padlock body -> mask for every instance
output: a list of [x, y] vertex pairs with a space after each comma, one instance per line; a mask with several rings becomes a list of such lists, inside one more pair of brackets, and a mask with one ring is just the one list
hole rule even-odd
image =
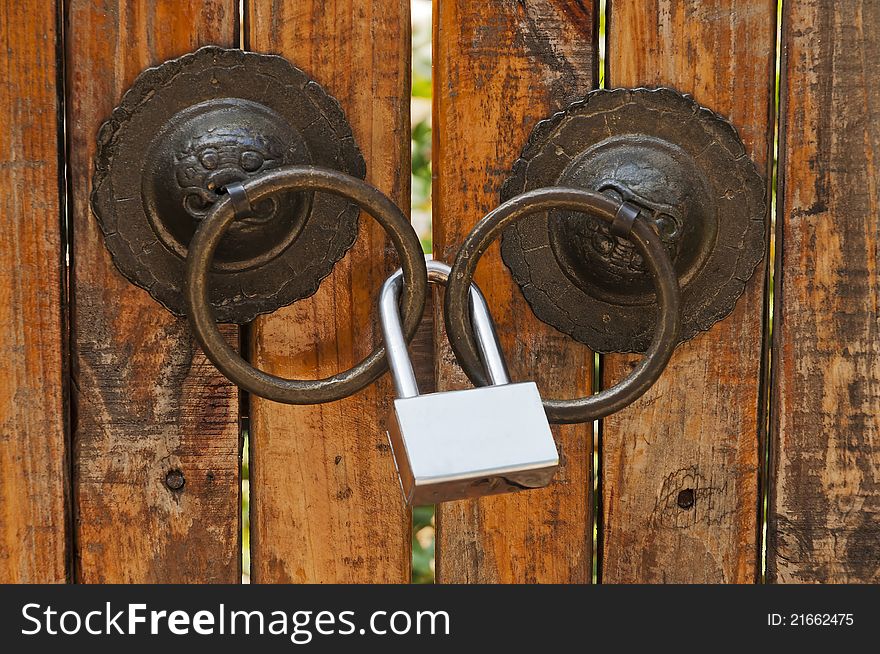
[[430, 504], [544, 486], [550, 482], [558, 466], [558, 453], [536, 386], [533, 381], [430, 394], [394, 400], [394, 414], [389, 422], [389, 437], [406, 502], [413, 505]]

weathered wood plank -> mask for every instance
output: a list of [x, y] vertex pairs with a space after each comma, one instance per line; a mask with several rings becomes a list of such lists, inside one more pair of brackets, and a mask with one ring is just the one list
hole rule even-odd
[[424, 317], [410, 345], [411, 358], [419, 389], [421, 393], [431, 393], [436, 390], [435, 369], [435, 349], [434, 306], [434, 293], [429, 292], [426, 302]]
[[[387, 376], [364, 391], [338, 403], [294, 408], [251, 397], [251, 518], [252, 582], [405, 582], [409, 580], [411, 515], [404, 506], [385, 430], [393, 390]], [[385, 192], [402, 207], [409, 207], [410, 153], [409, 137], [410, 27], [409, 0], [340, 0], [329, 5], [321, 0], [248, 1], [247, 6], [248, 44], [251, 49], [282, 54], [320, 82], [342, 105], [367, 164], [368, 181]], [[313, 297], [255, 321], [252, 333], [252, 359], [258, 367], [279, 375], [302, 378], [324, 377], [352, 366], [371, 350], [379, 336], [376, 301], [383, 280], [398, 264], [380, 227], [368, 217], [362, 217], [358, 243]]]
[[238, 391], [202, 356], [184, 320], [173, 317], [144, 291], [128, 283], [112, 264], [88, 204], [97, 130], [141, 69], [209, 43], [232, 46], [237, 32], [237, 3], [233, 0], [170, 2], [155, 0], [72, 0], [67, 3], [66, 45], [73, 237], [71, 292], [72, 305], [74, 478], [76, 530], [76, 576], [81, 582], [235, 582], [240, 579]]
[[5, 48], [0, 63], [0, 122], [0, 169], [5, 183], [0, 208], [0, 377], [0, 508], [0, 583], [54, 583], [66, 581], [68, 548], [65, 512], [67, 494], [65, 373], [67, 345], [63, 333], [63, 246], [59, 167], [59, 106], [56, 4], [45, 1], [41, 3], [3, 2], [0, 6], [0, 38]]
[[880, 583], [880, 333], [878, 329], [880, 185], [880, 3], [867, 0], [800, 0], [784, 3], [780, 146], [780, 180], [773, 382], [770, 519], [768, 534], [768, 579], [780, 583]]
[[[527, 3], [511, 0], [487, 3], [441, 0], [435, 2], [434, 77], [434, 256], [450, 262], [463, 238], [484, 213], [498, 205], [501, 187], [535, 123], [586, 94], [597, 82], [596, 14], [593, 3], [570, 0], [543, 0]], [[443, 582], [589, 582], [591, 575], [592, 506], [591, 499], [592, 424], [555, 429], [562, 465], [552, 488], [442, 505], [438, 508], [437, 580]], [[545, 395], [563, 397], [590, 393], [593, 353], [536, 320], [499, 256], [497, 244], [485, 258], [476, 279], [488, 298], [514, 379], [535, 379]], [[465, 384], [443, 337], [438, 339], [438, 387], [447, 389]]]
[[[648, 582], [753, 582], [759, 574], [758, 519], [759, 439], [760, 427], [759, 394], [761, 375], [764, 273], [762, 266], [750, 281], [732, 314], [707, 332], [680, 346], [660, 380], [641, 401], [604, 421], [602, 441], [602, 524], [601, 580], [609, 583]], [[745, 2], [738, 0], [614, 0], [609, 7], [606, 85], [611, 86], [672, 86], [728, 118], [737, 128], [758, 168], [769, 173], [772, 144], [776, 0]], [[604, 385], [609, 386], [624, 376], [636, 359], [631, 356], [617, 355], [604, 357]]]

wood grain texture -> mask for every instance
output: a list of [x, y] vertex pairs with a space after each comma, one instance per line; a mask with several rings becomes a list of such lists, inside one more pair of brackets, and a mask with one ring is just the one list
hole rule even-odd
[[[758, 518], [759, 447], [764, 265], [758, 268], [731, 315], [691, 341], [679, 346], [663, 376], [639, 402], [604, 421], [602, 441], [602, 526], [601, 579], [605, 583], [702, 582], [750, 583], [759, 575]], [[610, 4], [606, 86], [612, 87], [641, 86], [670, 86], [693, 95], [698, 102], [728, 118], [737, 128], [748, 152], [762, 172], [769, 173], [772, 133], [776, 8], [776, 0], [614, 0]], [[629, 372], [637, 359], [628, 355], [605, 356], [603, 384], [610, 386]]]
[[878, 252], [880, 216], [880, 31], [880, 3], [869, 0], [800, 0], [784, 4], [780, 147], [780, 190], [773, 383], [770, 518], [768, 533], [768, 579], [778, 583], [880, 583], [880, 356]]
[[[155, 0], [72, 0], [67, 3], [66, 57], [69, 96], [70, 180], [73, 228], [72, 269], [73, 426], [77, 580], [84, 582], [235, 582], [240, 580], [238, 391], [203, 357], [183, 319], [174, 318], [144, 291], [132, 285], [114, 268], [88, 204], [97, 129], [141, 70], [209, 43], [231, 46], [236, 33], [237, 3], [232, 0], [165, 1]], [[180, 490], [172, 490], [165, 481], [179, 471], [186, 481]], [[226, 332], [234, 339], [238, 330]]]
[[0, 170], [5, 184], [0, 209], [0, 380], [0, 583], [56, 583], [66, 581], [68, 548], [65, 512], [67, 479], [65, 381], [66, 341], [63, 335], [63, 247], [59, 171], [59, 94], [56, 58], [57, 37], [55, 2], [37, 3], [3, 2], [0, 6], [0, 36], [5, 48], [0, 63], [0, 125]]
[[[592, 3], [572, 0], [469, 2], [462, 0], [435, 1], [434, 76], [434, 256], [450, 262], [466, 234], [484, 214], [499, 204], [501, 186], [535, 123], [586, 94], [597, 82], [596, 14]], [[437, 580], [445, 583], [522, 582], [590, 582], [591, 570], [592, 512], [591, 494], [592, 424], [554, 429], [562, 464], [553, 485], [546, 489], [440, 505], [438, 515]], [[490, 304], [514, 379], [534, 379], [545, 396], [569, 397], [590, 393], [593, 353], [535, 319], [501, 259], [496, 243], [484, 258], [476, 278]], [[438, 338], [438, 389], [461, 387], [466, 382], [441, 334]], [[442, 313], [434, 321], [442, 327]]]
[[435, 369], [435, 340], [434, 315], [435, 294], [443, 289], [438, 289], [431, 292], [430, 287], [426, 303], [424, 317], [409, 347], [413, 367], [419, 389], [422, 394], [435, 392], [436, 388]]
[[[325, 405], [294, 407], [251, 398], [251, 579], [255, 582], [408, 582], [410, 575], [411, 515], [403, 503], [385, 428], [393, 390], [387, 376], [351, 398]], [[321, 0], [252, 0], [247, 5], [249, 48], [283, 55], [315, 79], [340, 102], [367, 163], [367, 179], [405, 209], [410, 202], [410, 17], [409, 0], [340, 0], [329, 4]], [[372, 219], [362, 216], [357, 244], [321, 286], [316, 295], [256, 321], [252, 331], [252, 360], [263, 370], [293, 378], [324, 377], [350, 367], [367, 354], [380, 338], [376, 303], [383, 280], [398, 264], [383, 231]]]

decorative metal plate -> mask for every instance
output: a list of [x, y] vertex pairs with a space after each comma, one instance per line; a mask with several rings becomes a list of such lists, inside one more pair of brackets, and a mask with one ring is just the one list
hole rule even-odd
[[[184, 315], [182, 288], [187, 246], [198, 225], [224, 191], [224, 186], [286, 164], [303, 164], [332, 168], [363, 179], [366, 166], [339, 103], [304, 73], [281, 57], [213, 47], [207, 47], [142, 72], [100, 131], [91, 202], [115, 265], [130, 281], [143, 288], [173, 313]], [[355, 242], [359, 211], [356, 205], [330, 194], [288, 193], [258, 205], [253, 216], [236, 221], [217, 252], [211, 278], [211, 302], [218, 321], [243, 323], [314, 293], [336, 263]]]
[[[682, 327], [680, 341], [688, 340], [730, 313], [765, 252], [766, 186], [731, 123], [672, 89], [600, 89], [535, 127], [501, 192], [503, 201], [525, 191], [548, 186], [566, 186], [608, 193], [640, 205], [654, 224], [672, 258], [682, 289]], [[530, 216], [504, 231], [501, 253], [537, 317], [599, 352], [643, 352], [648, 348], [657, 312], [651, 281], [636, 250], [629, 241], [612, 235], [603, 221], [563, 210]]]

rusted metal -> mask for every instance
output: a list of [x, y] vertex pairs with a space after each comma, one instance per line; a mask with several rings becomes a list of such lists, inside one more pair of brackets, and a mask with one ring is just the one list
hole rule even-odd
[[[642, 207], [642, 217], [652, 224], [674, 265], [681, 286], [682, 326], [679, 338], [685, 341], [729, 314], [765, 252], [766, 186], [731, 123], [672, 89], [618, 89], [596, 91], [536, 126], [502, 191], [502, 201], [537, 188], [558, 186], [578, 188], [602, 193], [619, 202], [628, 201]], [[614, 234], [610, 224], [596, 216], [558, 208], [529, 215], [503, 234], [502, 255], [537, 317], [599, 352], [644, 352], [650, 342], [658, 311], [643, 255], [630, 241]]]
[[[377, 347], [362, 361], [348, 370], [321, 380], [289, 380], [257, 370], [242, 358], [227, 342], [216, 325], [213, 310], [208, 301], [213, 276], [208, 274], [221, 241], [229, 228], [237, 222], [232, 198], [225, 198], [216, 203], [200, 224], [190, 244], [187, 262], [185, 298], [189, 317], [195, 334], [209, 359], [234, 383], [247, 391], [268, 399], [289, 404], [312, 404], [335, 401], [351, 395], [366, 387], [387, 370], [385, 347]], [[387, 233], [398, 254], [405, 278], [401, 308], [404, 334], [408, 343], [413, 338], [421, 321], [427, 293], [427, 270], [420, 242], [405, 215], [386, 195], [366, 182], [334, 170], [305, 166], [285, 166], [241, 182], [236, 191], [253, 207], [279, 194], [320, 191], [322, 195], [334, 195], [352, 202], [374, 217]]]
[[[554, 187], [533, 190], [514, 197], [483, 217], [466, 238], [457, 255], [450, 274], [445, 297], [445, 320], [449, 341], [460, 365], [474, 384], [484, 385], [488, 384], [470, 325], [468, 293], [480, 257], [503, 231], [536, 214], [545, 213], [554, 209], [585, 213], [621, 230], [629, 223], [631, 232], [621, 231], [641, 257], [655, 289], [658, 302], [656, 326], [646, 355], [626, 378], [617, 384], [592, 396], [568, 400], [544, 399], [544, 407], [549, 420], [556, 423], [588, 422], [611, 414], [627, 406], [644, 394], [663, 372], [677, 343], [680, 329], [680, 296], [678, 279], [669, 254], [651, 221], [641, 212], [631, 220], [620, 220], [620, 214], [633, 214], [634, 205], [599, 193], [577, 189]], [[613, 331], [618, 325], [608, 325]]]
[[[183, 315], [185, 304], [183, 294], [184, 263], [192, 236], [225, 192], [227, 186], [287, 165], [314, 165], [339, 170], [362, 179], [366, 167], [340, 106], [315, 81], [281, 57], [214, 47], [207, 47], [142, 72], [100, 131], [91, 202], [115, 265], [130, 281], [145, 289], [174, 314]], [[358, 207], [342, 197], [286, 192], [265, 199], [236, 221], [219, 247], [211, 271], [211, 303], [219, 322], [243, 323], [315, 292], [320, 282], [351, 246], [357, 236]]]

